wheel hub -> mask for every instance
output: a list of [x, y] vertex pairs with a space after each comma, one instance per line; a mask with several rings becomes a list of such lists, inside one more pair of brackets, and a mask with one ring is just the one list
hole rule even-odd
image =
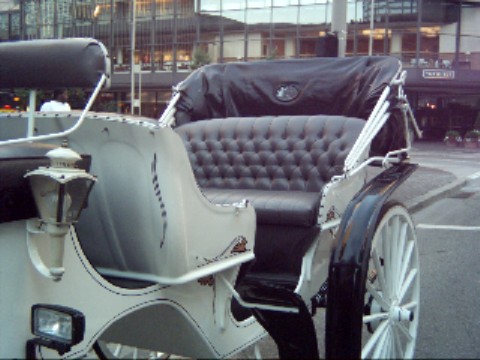
[[389, 312], [389, 319], [394, 322], [409, 321], [413, 321], [414, 319], [414, 313], [411, 311], [406, 309], [399, 306], [392, 306]]
[[[410, 322], [414, 320], [414, 312], [407, 309], [401, 306], [395, 305], [393, 303], [388, 311], [388, 318], [390, 322], [394, 323], [398, 323], [404, 321], [408, 321]], [[373, 297], [369, 297], [369, 301], [367, 303], [365, 307], [365, 314], [372, 315], [381, 313], [385, 313], [387, 310], [383, 309], [379, 304]], [[380, 320], [375, 320], [377, 321], [372, 321], [367, 324], [367, 327], [370, 333], [374, 333], [376, 329], [377, 329], [381, 322]]]

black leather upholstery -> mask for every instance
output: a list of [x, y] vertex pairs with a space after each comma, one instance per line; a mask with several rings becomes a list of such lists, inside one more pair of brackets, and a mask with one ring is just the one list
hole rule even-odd
[[30, 41], [1, 42], [0, 47], [0, 82], [3, 88], [32, 88], [51, 89], [61, 87], [91, 87], [97, 84], [102, 74], [108, 74], [110, 70], [108, 58], [99, 42], [93, 39], [85, 38], [66, 38], [64, 39], [45, 39]]
[[300, 226], [311, 226], [315, 224], [318, 213], [321, 189], [333, 176], [341, 173], [347, 155], [365, 122], [359, 119], [336, 116], [267, 116], [256, 118], [235, 118], [217, 119], [193, 122], [179, 127], [176, 130], [185, 143], [196, 179], [208, 198], [215, 203], [231, 203], [246, 198], [251, 201], [258, 214], [258, 224], [286, 224]]
[[258, 284], [268, 283], [277, 288], [293, 291], [300, 275], [302, 258], [318, 234], [317, 218], [321, 201], [321, 190], [331, 177], [342, 172], [345, 159], [365, 124], [364, 120], [339, 116], [275, 116], [230, 118], [196, 121], [177, 127], [176, 131], [184, 141], [196, 179], [205, 196], [215, 204], [224, 204], [238, 202], [246, 198], [252, 203], [257, 215], [257, 227], [255, 245], [255, 262], [243, 265], [237, 280], [237, 289], [246, 299], [254, 288], [257, 303], [264, 297], [267, 303], [272, 303], [272, 296], [263, 294], [263, 284], [258, 291]]
[[242, 201], [247, 198], [255, 209], [258, 224], [277, 224], [301, 226], [307, 227], [316, 225], [320, 202], [320, 198], [319, 193], [296, 191], [270, 191], [250, 189], [233, 189], [203, 188], [204, 195], [212, 202], [216, 204], [230, 204]]

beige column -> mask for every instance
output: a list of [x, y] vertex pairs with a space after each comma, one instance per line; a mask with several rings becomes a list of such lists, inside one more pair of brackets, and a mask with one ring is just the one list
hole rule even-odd
[[400, 56], [402, 52], [402, 33], [398, 31], [392, 30], [391, 31], [390, 52], [391, 55], [400, 57]]
[[332, 0], [332, 20], [331, 31], [336, 33], [338, 38], [338, 57], [344, 57], [346, 50], [347, 28], [347, 0]]

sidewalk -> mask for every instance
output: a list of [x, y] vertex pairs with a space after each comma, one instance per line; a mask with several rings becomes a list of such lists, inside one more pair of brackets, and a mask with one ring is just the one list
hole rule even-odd
[[459, 190], [466, 182], [469, 176], [480, 172], [480, 151], [476, 150], [469, 150], [461, 148], [447, 148], [445, 144], [441, 142], [427, 142], [417, 141], [413, 146], [410, 155], [412, 163], [418, 163], [420, 166], [401, 187], [394, 192], [391, 198], [402, 202], [412, 212], [418, 211], [429, 205], [439, 199], [450, 196]]

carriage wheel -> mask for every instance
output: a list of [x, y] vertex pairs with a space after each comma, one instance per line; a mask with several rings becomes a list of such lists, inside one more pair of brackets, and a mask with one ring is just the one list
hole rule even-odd
[[[350, 297], [363, 302], [363, 311], [358, 311], [358, 306], [346, 307], [340, 298], [328, 298], [327, 312], [332, 311], [336, 312], [335, 322], [331, 321], [326, 323], [327, 356], [335, 357], [368, 358], [413, 358], [417, 334], [419, 307], [419, 265], [417, 243], [414, 225], [408, 212], [403, 206], [396, 203], [392, 203], [384, 205], [373, 239], [368, 264], [364, 262], [365, 266], [355, 277], [355, 284], [357, 279], [361, 281], [358, 287], [351, 285]], [[336, 323], [348, 324], [354, 328], [349, 331], [352, 350], [345, 349], [345, 343], [350, 340], [334, 341], [334, 337], [345, 335], [342, 329], [339, 335]], [[340, 294], [348, 294], [348, 290]]]
[[108, 343], [99, 339], [94, 345], [93, 349], [98, 357], [103, 360], [108, 359], [167, 359], [171, 356], [169, 354], [148, 350], [141, 349], [125, 345], [114, 343]]

